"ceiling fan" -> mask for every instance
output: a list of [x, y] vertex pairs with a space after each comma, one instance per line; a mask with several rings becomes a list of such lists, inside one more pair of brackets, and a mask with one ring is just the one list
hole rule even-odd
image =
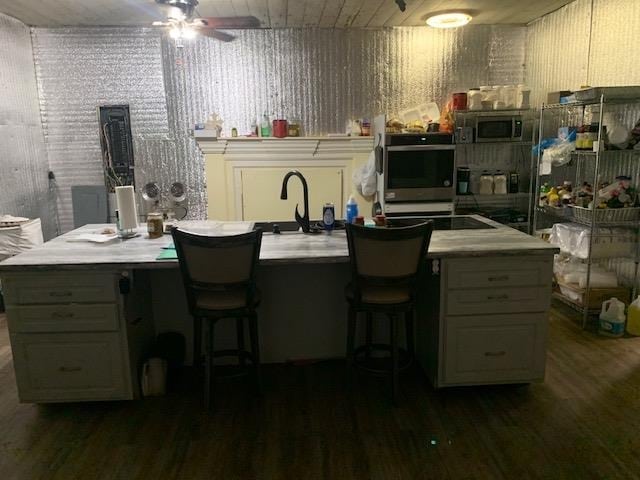
[[155, 0], [157, 4], [167, 7], [167, 21], [156, 21], [151, 25], [156, 26], [168, 27], [170, 36], [175, 39], [178, 47], [182, 46], [182, 39], [193, 39], [198, 33], [224, 42], [234, 41], [235, 36], [217, 29], [255, 28], [260, 26], [260, 22], [256, 17], [250, 16], [222, 17], [196, 17], [198, 0]]

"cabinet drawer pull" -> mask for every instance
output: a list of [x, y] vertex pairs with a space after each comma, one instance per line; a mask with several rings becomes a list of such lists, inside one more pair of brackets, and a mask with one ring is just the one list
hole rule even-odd
[[72, 296], [72, 292], [70, 291], [54, 291], [49, 293], [49, 295], [52, 297], [68, 297]]
[[51, 316], [53, 317], [51, 318], [62, 319], [72, 318], [74, 317], [74, 313], [68, 312], [53, 312]]
[[484, 355], [488, 357], [500, 357], [506, 355], [506, 351], [496, 351], [494, 352], [485, 352]]
[[507, 275], [501, 275], [497, 276], [492, 276], [488, 277], [488, 281], [507, 281], [509, 280], [509, 276]]
[[509, 299], [509, 296], [505, 294], [501, 294], [503, 295], [495, 295], [487, 296], [487, 300], [505, 300]]
[[73, 372], [77, 372], [82, 370], [82, 367], [78, 366], [74, 367], [69, 367], [61, 366], [58, 371], [66, 373]]

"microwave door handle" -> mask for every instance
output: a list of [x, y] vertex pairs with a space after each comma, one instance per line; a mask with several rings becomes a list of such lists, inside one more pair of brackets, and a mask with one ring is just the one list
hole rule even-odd
[[446, 145], [417, 145], [393, 146], [387, 147], [387, 151], [426, 151], [449, 150], [455, 150], [455, 145]]

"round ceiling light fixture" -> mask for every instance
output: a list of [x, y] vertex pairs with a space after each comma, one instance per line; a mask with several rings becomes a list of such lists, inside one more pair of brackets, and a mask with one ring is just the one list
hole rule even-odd
[[472, 16], [466, 13], [460, 12], [448, 12], [431, 16], [426, 19], [427, 25], [437, 28], [455, 28], [463, 26], [471, 22]]

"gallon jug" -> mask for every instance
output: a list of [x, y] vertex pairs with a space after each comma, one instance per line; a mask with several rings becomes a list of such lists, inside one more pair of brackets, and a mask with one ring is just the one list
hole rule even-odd
[[601, 312], [599, 318], [599, 333], [602, 335], [614, 337], [619, 337], [624, 334], [625, 320], [625, 304], [616, 298], [611, 298], [610, 300], [603, 302]]
[[640, 336], [640, 295], [635, 301], [630, 304], [628, 309], [627, 328], [627, 333], [636, 336]]
[[165, 394], [166, 390], [166, 385], [167, 363], [164, 359], [158, 358], [151, 358], [143, 364], [141, 384], [143, 396], [161, 396]]
[[346, 207], [346, 216], [345, 214], [346, 223], [354, 223], [355, 219], [358, 215], [358, 206], [356, 201], [354, 195], [351, 195], [348, 200]]

